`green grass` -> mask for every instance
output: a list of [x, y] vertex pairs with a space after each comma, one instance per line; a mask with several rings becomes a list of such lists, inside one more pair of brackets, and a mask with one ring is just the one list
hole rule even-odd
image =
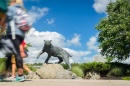
[[122, 80], [130, 80], [130, 77], [123, 77]]
[[78, 77], [82, 77], [83, 78], [84, 77], [84, 73], [82, 69], [78, 66], [73, 66], [72, 68], [72, 72], [74, 72]]

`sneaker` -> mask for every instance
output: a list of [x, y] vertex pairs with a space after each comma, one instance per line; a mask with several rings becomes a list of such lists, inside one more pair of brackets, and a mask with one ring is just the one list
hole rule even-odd
[[1, 77], [0, 75], [0, 81], [4, 80], [3, 79], [2, 75]]
[[31, 71], [26, 77], [26, 79], [33, 79], [33, 77], [35, 73]]
[[15, 76], [11, 76], [11, 77], [6, 78], [6, 80], [15, 80], [16, 77]]
[[23, 76], [19, 76], [21, 77], [17, 76], [14, 81], [13, 79], [12, 81], [15, 82], [24, 82], [25, 81], [25, 77]]

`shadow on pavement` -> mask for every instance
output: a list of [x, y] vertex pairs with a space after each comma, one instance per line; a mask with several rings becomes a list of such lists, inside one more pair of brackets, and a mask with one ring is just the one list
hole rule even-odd
[[[16, 82], [18, 81], [6, 80], [1, 80], [0, 82]], [[31, 80], [26, 80], [23, 82], [28, 81], [33, 81]]]

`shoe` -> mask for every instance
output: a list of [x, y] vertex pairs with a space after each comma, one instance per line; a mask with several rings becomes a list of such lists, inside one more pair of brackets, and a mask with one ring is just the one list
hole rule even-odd
[[24, 82], [25, 81], [25, 77], [23, 76], [17, 76], [14, 81], [13, 79], [12, 82]]
[[2, 78], [4, 77], [0, 76], [0, 82], [4, 79]]
[[31, 71], [26, 77], [26, 79], [33, 79], [33, 77], [35, 73]]
[[15, 76], [11, 76], [11, 77], [6, 78], [6, 80], [15, 80], [16, 77]]

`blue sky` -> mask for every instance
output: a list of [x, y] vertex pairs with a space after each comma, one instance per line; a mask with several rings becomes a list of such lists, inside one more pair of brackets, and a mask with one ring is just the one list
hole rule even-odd
[[27, 0], [29, 1], [25, 1], [25, 6], [27, 9], [28, 10], [32, 9], [32, 6], [39, 8], [41, 8], [41, 9], [45, 7], [49, 9], [48, 10], [47, 14], [46, 14], [36, 21], [33, 25], [38, 31], [48, 31], [57, 32], [65, 36], [66, 38], [71, 40], [72, 36], [73, 38], [74, 34], [76, 34], [80, 35], [80, 41], [82, 46], [78, 47], [70, 46], [70, 48], [73, 48], [79, 50], [85, 50], [84, 45], [85, 47], [86, 43], [89, 39], [91, 37], [97, 34], [98, 31], [95, 29], [95, 25], [99, 22], [99, 19], [104, 17], [105, 15], [104, 13], [100, 14], [95, 11], [93, 7], [94, 1], [92, 0], [42, 0], [36, 1], [34, 0], [34, 2]]
[[[35, 59], [38, 53], [42, 48], [44, 44], [44, 40], [48, 39], [52, 40], [52, 44], [54, 45], [62, 48], [69, 52], [73, 57], [70, 58], [70, 62], [91, 62], [96, 60], [97, 61], [103, 61], [103, 57], [100, 54], [100, 49], [98, 49], [98, 45], [99, 45], [97, 41], [98, 33], [99, 33], [95, 28], [95, 26], [99, 23], [100, 19], [106, 17], [107, 15], [105, 12], [107, 4], [111, 1], [113, 2], [117, 0], [24, 0], [24, 5], [32, 19], [33, 26], [32, 28], [27, 35], [25, 39], [27, 43], [31, 43], [32, 45], [33, 46], [29, 48], [29, 57], [24, 60], [29, 63], [40, 62], [44, 62], [45, 58], [46, 60], [47, 55], [46, 53], [42, 54], [39, 59]], [[52, 57], [49, 62], [53, 62], [58, 61], [57, 58]]]

